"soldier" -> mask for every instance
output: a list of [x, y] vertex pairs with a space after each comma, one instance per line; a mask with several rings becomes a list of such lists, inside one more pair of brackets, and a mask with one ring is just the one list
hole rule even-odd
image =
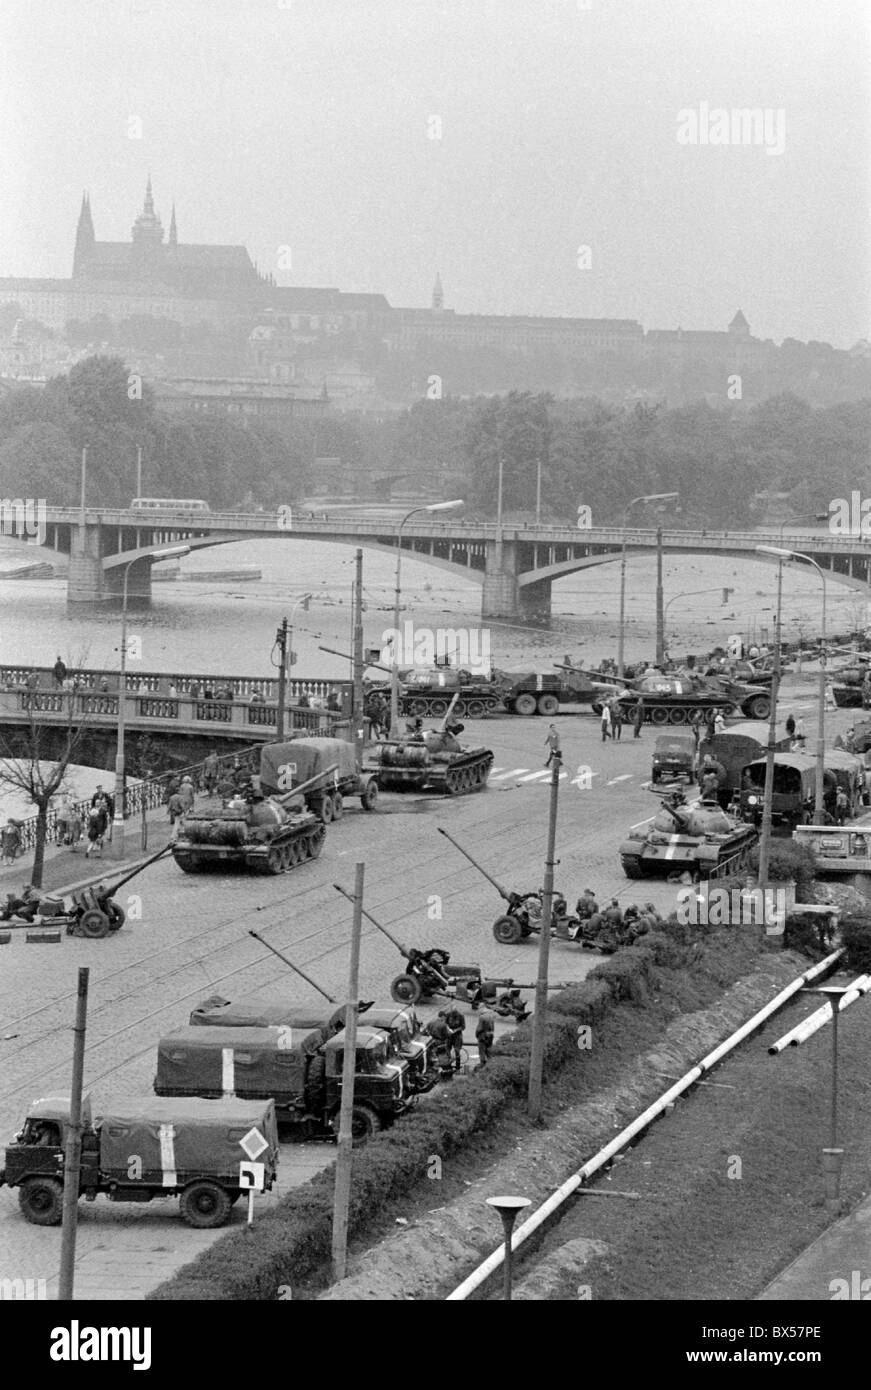
[[545, 766], [547, 769], [556, 756], [558, 761], [561, 757], [561, 745], [559, 733], [555, 725], [551, 722], [545, 741], [549, 751]]
[[495, 1015], [488, 1007], [482, 1007], [479, 1013], [476, 1028], [476, 1039], [479, 1055], [479, 1067], [485, 1066], [490, 1057], [495, 1035]]
[[633, 737], [638, 740], [641, 735], [641, 729], [644, 721], [645, 711], [643, 698], [639, 698], [633, 714]]
[[465, 1015], [456, 1007], [456, 1003], [445, 1013], [445, 1023], [448, 1029], [448, 1048], [453, 1053], [454, 1061], [454, 1069], [458, 1071], [461, 1069], [462, 1059], [461, 1054], [465, 1024]]

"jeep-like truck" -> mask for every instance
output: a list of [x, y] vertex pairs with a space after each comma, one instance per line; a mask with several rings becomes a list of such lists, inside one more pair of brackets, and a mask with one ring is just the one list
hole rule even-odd
[[[225, 1225], [234, 1202], [253, 1185], [241, 1165], [263, 1164], [263, 1189], [271, 1188], [277, 1173], [278, 1143], [275, 1110], [271, 1100], [161, 1100], [148, 1096], [111, 1104], [94, 1120], [89, 1096], [83, 1099], [79, 1195], [93, 1202], [100, 1193], [117, 1202], [147, 1202], [157, 1197], [179, 1196], [181, 1218], [192, 1227], [203, 1229]], [[18, 1188], [20, 1210], [31, 1224], [50, 1226], [61, 1224], [65, 1157], [71, 1114], [69, 1098], [43, 1098], [30, 1105], [24, 1125], [6, 1149], [0, 1184]]]
[[[292, 1125], [301, 1139], [337, 1138], [341, 1097], [345, 1029], [328, 1037], [328, 1028], [314, 1029], [277, 1026], [240, 1028], [188, 1026], [160, 1039], [154, 1088], [159, 1096], [273, 1098], [278, 1124]], [[357, 1027], [352, 1140], [358, 1147], [396, 1119], [409, 1106], [411, 1090], [407, 1062], [394, 1051], [389, 1036], [380, 1030]]]

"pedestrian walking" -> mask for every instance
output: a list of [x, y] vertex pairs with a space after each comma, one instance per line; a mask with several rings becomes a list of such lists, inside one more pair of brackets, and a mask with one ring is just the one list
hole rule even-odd
[[638, 740], [641, 735], [641, 729], [644, 721], [645, 713], [644, 700], [639, 698], [633, 713], [633, 737]]
[[102, 784], [98, 784], [91, 800], [91, 807], [104, 810], [109, 842], [112, 842], [112, 829], [115, 811], [114, 798], [108, 793], [103, 790]]
[[614, 698], [610, 705], [610, 712], [612, 739], [617, 741], [621, 741], [623, 721], [623, 709], [619, 699]]
[[785, 731], [791, 741], [795, 734], [796, 724], [794, 716], [790, 713], [785, 722]]
[[100, 805], [91, 807], [88, 813], [87, 830], [87, 838], [88, 842], [85, 852], [85, 857], [89, 858], [93, 849], [99, 848], [101, 858], [104, 839], [107, 827], [107, 817], [104, 805]]
[[169, 798], [167, 805], [170, 824], [172, 831], [172, 838], [175, 838], [175, 827], [177, 822], [181, 819], [184, 814], [184, 804], [179, 792], [174, 792]]
[[545, 741], [548, 751], [545, 767], [549, 767], [555, 758], [559, 761], [561, 758], [561, 743], [559, 733], [555, 725], [551, 722]]
[[475, 1033], [479, 1056], [479, 1067], [485, 1066], [489, 1060], [495, 1037], [495, 1014], [485, 1006], [479, 1010]]
[[602, 740], [603, 742], [612, 737], [611, 728], [611, 714], [609, 705], [606, 703], [602, 705], [601, 722]]
[[10, 817], [0, 836], [0, 848], [3, 865], [12, 865], [19, 852], [21, 843], [21, 834], [19, 823], [14, 819]]
[[460, 1071], [462, 1064], [462, 1048], [465, 1025], [465, 1016], [453, 1003], [451, 1007], [445, 1014], [445, 1021], [448, 1031], [448, 1049], [453, 1054], [455, 1071]]
[[182, 780], [178, 794], [183, 806], [185, 815], [193, 809], [195, 801], [195, 791], [191, 777], [187, 775]]
[[56, 814], [56, 842], [59, 846], [69, 844], [70, 826], [74, 812], [72, 799], [69, 794], [65, 794], [60, 797]]
[[725, 733], [726, 728], [725, 719], [722, 712], [718, 710], [714, 720], [714, 731], [715, 735]]
[[216, 754], [213, 750], [206, 757], [203, 764], [203, 776], [206, 793], [213, 795], [218, 780], [219, 770], [219, 761]]

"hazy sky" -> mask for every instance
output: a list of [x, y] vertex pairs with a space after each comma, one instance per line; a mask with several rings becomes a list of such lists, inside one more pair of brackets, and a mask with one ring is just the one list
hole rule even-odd
[[[447, 306], [460, 311], [630, 317], [650, 327], [723, 328], [740, 305], [758, 337], [820, 338], [844, 347], [869, 334], [869, 84], [871, 5], [862, 0], [249, 0], [0, 0], [0, 184], [5, 192], [0, 274], [68, 276], [82, 189], [89, 188], [98, 239], [127, 239], [150, 170], [165, 228], [175, 199], [180, 241], [239, 242], [281, 282], [384, 292], [393, 305], [427, 304], [436, 268], [442, 273]], [[759, 107], [785, 135], [782, 152], [768, 153], [765, 144], [679, 144], [678, 112]], [[279, 247], [291, 246], [292, 269], [279, 269]], [[590, 246], [590, 268], [578, 268], [578, 247]]]

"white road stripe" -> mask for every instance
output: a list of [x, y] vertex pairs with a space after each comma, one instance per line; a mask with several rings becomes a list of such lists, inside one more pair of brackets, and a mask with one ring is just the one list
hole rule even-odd
[[518, 778], [522, 782], [527, 782], [550, 777], [550, 769], [541, 769]]
[[509, 771], [501, 773], [496, 777], [494, 778], [491, 772], [489, 781], [500, 780], [506, 780], [528, 771], [525, 767], [520, 767]]
[[624, 774], [610, 780], [606, 784], [606, 786], [610, 786], [623, 781], [624, 780], [630, 780], [633, 774]]

